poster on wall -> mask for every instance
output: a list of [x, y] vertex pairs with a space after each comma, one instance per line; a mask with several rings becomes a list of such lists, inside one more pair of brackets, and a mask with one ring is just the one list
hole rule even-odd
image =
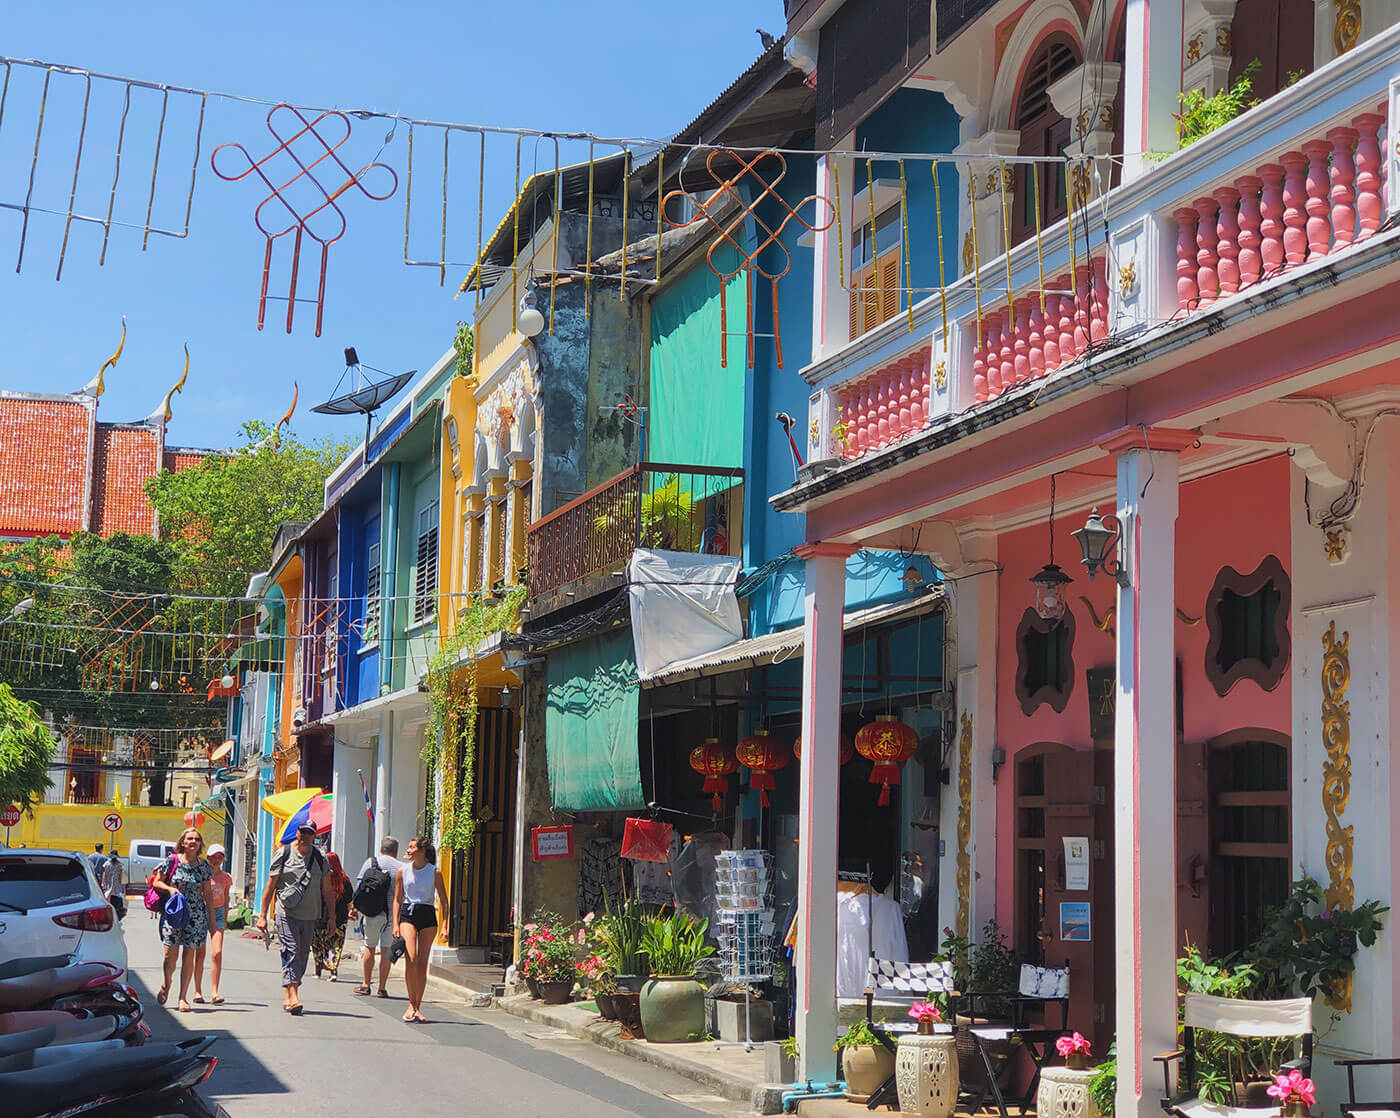
[[1065, 887], [1066, 891], [1088, 890], [1090, 886], [1089, 853], [1089, 839], [1085, 837], [1063, 836], [1065, 867]]
[[1090, 902], [1060, 902], [1060, 940], [1067, 942], [1091, 942], [1091, 923]]
[[533, 857], [535, 861], [574, 857], [572, 825], [534, 827], [531, 832]]

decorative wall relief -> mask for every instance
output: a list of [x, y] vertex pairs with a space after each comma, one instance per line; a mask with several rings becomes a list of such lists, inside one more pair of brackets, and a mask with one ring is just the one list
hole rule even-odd
[[[1345, 697], [1350, 681], [1349, 632], [1344, 632], [1338, 640], [1334, 620], [1322, 636], [1323, 658], [1320, 676], [1322, 691], [1321, 715], [1323, 743], [1327, 754], [1323, 767], [1322, 799], [1326, 822], [1326, 845], [1325, 860], [1330, 880], [1324, 895], [1329, 908], [1351, 909], [1354, 905], [1353, 861], [1354, 857], [1354, 828], [1340, 822], [1349, 802], [1351, 781], [1350, 740], [1350, 703]], [[1342, 988], [1326, 999], [1333, 1008], [1349, 1012], [1351, 1007], [1351, 975]]]
[[955, 930], [960, 937], [970, 937], [970, 893], [971, 889], [970, 846], [971, 841], [973, 724], [970, 715], [964, 711], [962, 715], [959, 742], [958, 799], [956, 874], [957, 901]]

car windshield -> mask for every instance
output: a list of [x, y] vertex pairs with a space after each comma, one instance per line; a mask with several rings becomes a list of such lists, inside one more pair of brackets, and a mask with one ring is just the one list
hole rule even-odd
[[87, 900], [91, 894], [86, 874], [80, 863], [74, 858], [33, 856], [2, 856], [0, 860], [0, 906], [10, 911], [59, 906]]

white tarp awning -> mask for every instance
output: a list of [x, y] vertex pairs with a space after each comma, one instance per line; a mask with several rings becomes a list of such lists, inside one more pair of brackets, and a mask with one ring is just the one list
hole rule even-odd
[[736, 557], [641, 549], [634, 552], [628, 566], [628, 589], [638, 677], [644, 681], [676, 661], [685, 660], [724, 648], [743, 638], [743, 625], [735, 590], [742, 562]]

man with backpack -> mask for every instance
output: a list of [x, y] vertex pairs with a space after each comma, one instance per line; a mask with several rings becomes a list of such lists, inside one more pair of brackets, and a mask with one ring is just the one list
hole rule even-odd
[[261, 910], [256, 922], [257, 930], [266, 931], [267, 916], [275, 892], [277, 900], [276, 928], [281, 952], [284, 1011], [298, 1017], [304, 1012], [299, 993], [316, 927], [324, 921], [333, 932], [336, 919], [335, 896], [326, 858], [314, 845], [316, 830], [313, 824], [304, 823], [297, 829], [294, 843], [282, 847], [269, 868], [269, 879], [261, 900]]
[[359, 873], [350, 911], [351, 920], [358, 915], [363, 921], [364, 952], [363, 957], [363, 983], [354, 990], [355, 995], [370, 995], [376, 948], [380, 954], [378, 997], [387, 998], [387, 980], [392, 965], [391, 950], [395, 930], [392, 926], [391, 913], [394, 884], [403, 863], [396, 857], [399, 848], [398, 839], [387, 836], [380, 843], [380, 853], [367, 858]]

